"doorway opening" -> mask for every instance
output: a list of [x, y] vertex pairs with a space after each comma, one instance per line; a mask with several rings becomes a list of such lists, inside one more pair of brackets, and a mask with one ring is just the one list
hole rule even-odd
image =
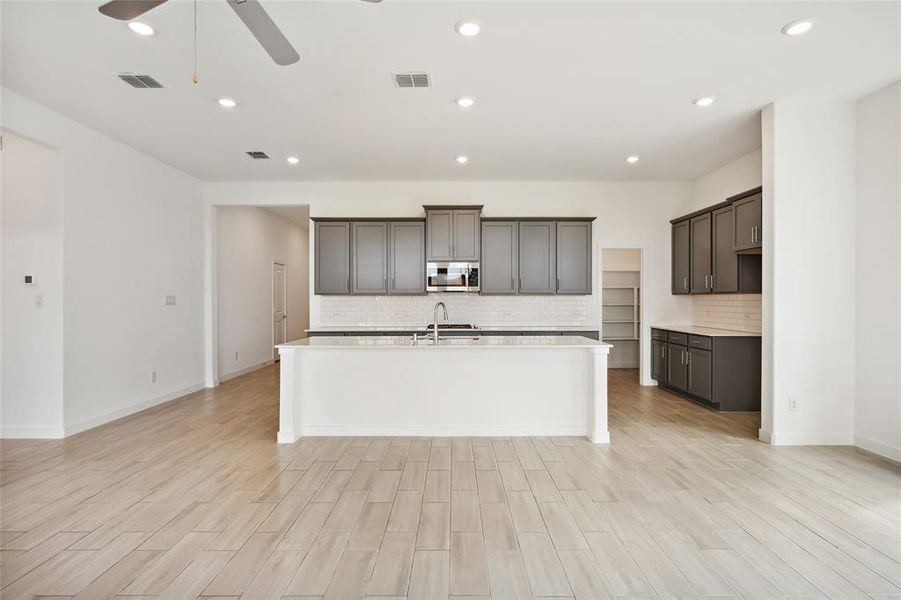
[[603, 341], [610, 343], [613, 347], [608, 357], [608, 369], [639, 369], [641, 360], [641, 324], [640, 319], [641, 309], [641, 249], [602, 249], [601, 337]]
[[272, 299], [273, 321], [273, 360], [278, 361], [279, 357], [276, 345], [283, 344], [287, 341], [287, 328], [288, 324], [287, 319], [287, 278], [286, 265], [274, 261], [272, 265]]

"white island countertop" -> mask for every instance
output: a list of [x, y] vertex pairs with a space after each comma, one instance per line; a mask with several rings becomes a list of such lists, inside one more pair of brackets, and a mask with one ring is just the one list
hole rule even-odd
[[612, 345], [580, 336], [503, 336], [465, 337], [458, 334], [442, 338], [436, 347], [431, 338], [424, 336], [419, 337], [415, 346], [412, 341], [412, 336], [383, 336], [379, 337], [365, 336], [315, 337], [297, 340], [276, 346], [280, 351], [293, 349], [298, 350], [320, 348], [324, 349], [331, 348], [345, 349], [360, 348], [385, 349], [408, 349], [513, 348], [596, 348], [608, 350]]
[[[308, 333], [372, 332], [378, 332], [382, 331], [391, 332], [419, 332], [429, 330], [428, 326], [398, 325], [343, 325], [341, 326], [324, 326], [314, 327], [304, 330]], [[480, 326], [472, 330], [473, 333], [484, 332], [523, 332], [528, 331], [551, 332], [575, 332], [598, 331], [598, 326]], [[442, 330], [458, 334], [471, 330], [465, 329]]]
[[650, 328], [664, 330], [693, 335], [699, 335], [711, 337], [761, 337], [760, 333], [745, 332], [733, 330], [722, 329], [691, 325], [655, 324]]

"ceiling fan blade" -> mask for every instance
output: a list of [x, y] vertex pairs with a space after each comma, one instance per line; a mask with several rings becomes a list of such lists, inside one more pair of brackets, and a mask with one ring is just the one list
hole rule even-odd
[[262, 46], [277, 64], [283, 66], [296, 63], [300, 57], [296, 51], [262, 7], [257, 0], [228, 0], [228, 3]]
[[140, 16], [168, 0], [112, 0], [99, 7], [99, 11], [106, 16], [120, 20], [131, 20]]

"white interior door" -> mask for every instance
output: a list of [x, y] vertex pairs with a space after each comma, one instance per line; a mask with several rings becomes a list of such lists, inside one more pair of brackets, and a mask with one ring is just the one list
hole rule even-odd
[[[273, 279], [272, 284], [273, 296], [273, 346], [287, 342], [287, 326], [286, 301], [286, 266], [279, 263], [273, 263]], [[273, 348], [273, 358], [278, 361], [278, 354], [277, 350]]]

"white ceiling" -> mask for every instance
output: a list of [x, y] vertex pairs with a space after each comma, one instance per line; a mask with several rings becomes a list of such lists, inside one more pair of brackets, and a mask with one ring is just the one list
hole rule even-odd
[[[692, 179], [760, 146], [759, 109], [777, 97], [806, 93], [859, 97], [899, 78], [899, 2], [515, 2], [383, 1], [380, 5], [352, 0], [319, 1], [262, 0], [264, 6], [299, 51], [302, 61], [290, 67], [276, 67], [223, 0], [202, 0], [199, 4], [199, 85], [192, 84], [192, 2], [172, 0], [144, 16], [158, 34], [144, 39], [96, 11], [101, 2], [2, 1], [2, 84], [205, 180], [581, 180]], [[432, 89], [401, 90], [392, 86], [392, 71], [423, 70], [433, 75]], [[132, 90], [113, 76], [123, 70], [153, 75], [167, 87], [160, 90]], [[801, 16], [816, 19], [813, 31], [795, 39], [780, 34], [780, 27]], [[471, 40], [455, 34], [454, 23], [468, 16], [483, 22], [483, 32]], [[713, 93], [718, 101], [706, 110], [692, 106], [692, 98]], [[476, 96], [477, 106], [465, 112], [452, 102], [459, 95]], [[238, 109], [225, 112], [215, 101], [224, 94], [239, 101]], [[262, 149], [274, 159], [254, 162], [243, 152]], [[629, 153], [642, 156], [636, 167], [623, 163]], [[292, 168], [283, 159], [293, 153], [302, 163]], [[466, 153], [471, 161], [461, 168], [453, 158]]]

